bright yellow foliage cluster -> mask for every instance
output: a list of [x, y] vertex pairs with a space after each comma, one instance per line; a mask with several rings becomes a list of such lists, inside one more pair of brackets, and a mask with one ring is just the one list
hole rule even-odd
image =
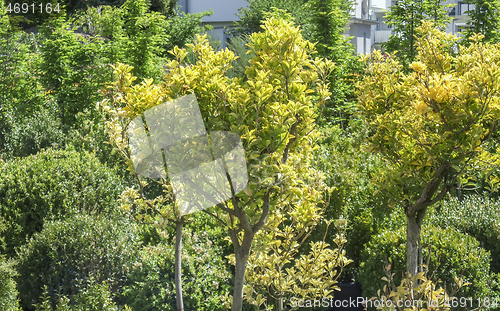
[[311, 299], [320, 299], [324, 297], [333, 297], [334, 290], [339, 290], [337, 284], [343, 268], [353, 261], [346, 258], [344, 249], [345, 241], [346, 220], [336, 220], [334, 237], [335, 249], [323, 241], [310, 243], [310, 253], [298, 255], [299, 248], [307, 237], [307, 232], [294, 230], [296, 223], [291, 223], [287, 230], [281, 231], [277, 228], [269, 233], [262, 233], [257, 237], [257, 241], [270, 240], [266, 243], [257, 243], [256, 248], [259, 250], [252, 253], [248, 264], [247, 283], [245, 295], [249, 303], [258, 306], [264, 310], [272, 310], [275, 302], [282, 306], [281, 310], [295, 310], [289, 304], [291, 297], [304, 300]]
[[460, 306], [470, 306], [473, 300], [463, 300], [464, 298], [460, 301], [454, 296], [461, 288], [471, 284], [464, 281], [462, 277], [459, 278], [455, 277], [455, 283], [448, 287], [448, 292], [444, 289], [438, 286], [427, 277], [428, 272], [427, 267], [423, 265], [424, 271], [420, 272], [414, 276], [407, 275], [402, 280], [399, 286], [395, 285], [393, 279], [394, 273], [390, 273], [390, 265], [383, 267], [387, 276], [382, 279], [388, 283], [384, 286], [383, 291], [378, 290], [378, 297], [371, 300], [378, 300], [378, 305], [373, 302], [367, 302], [367, 306], [375, 305], [377, 310], [384, 311], [447, 311], [451, 310], [451, 306], [455, 307]]
[[[248, 301], [256, 301], [254, 295], [266, 295], [266, 267], [273, 267], [271, 249], [281, 253], [283, 279], [295, 286], [321, 283], [322, 293], [311, 291], [299, 295], [330, 295], [334, 283], [331, 279], [337, 266], [349, 263], [340, 248], [333, 250], [325, 243], [313, 244], [313, 253], [298, 260], [290, 270], [286, 270], [295, 259], [298, 238], [305, 238], [322, 217], [324, 194], [329, 189], [324, 182], [325, 176], [312, 166], [312, 155], [319, 134], [314, 126], [318, 110], [330, 96], [328, 77], [334, 66], [333, 62], [311, 57], [315, 53], [313, 44], [303, 39], [299, 29], [292, 22], [271, 17], [264, 24], [264, 32], [251, 35], [249, 47], [252, 56], [245, 77], [230, 79], [226, 74], [237, 57], [228, 49], [216, 51], [209, 45], [206, 36], [198, 36], [196, 42], [185, 49], [176, 48], [170, 52], [176, 58], [167, 63], [168, 71], [162, 84], [154, 85], [149, 79], [135, 86], [130, 66], [119, 64], [115, 66], [115, 82], [111, 87], [114, 96], [99, 104], [106, 117], [107, 129], [111, 142], [129, 163], [129, 170], [134, 173], [128, 145], [127, 127], [131, 120], [153, 106], [187, 94], [195, 94], [207, 131], [230, 131], [240, 135], [246, 154], [249, 181], [247, 189], [225, 204], [226, 210], [217, 208], [209, 211], [228, 227], [233, 244], [243, 244], [243, 239], [254, 238], [255, 233], [252, 228], [257, 228], [255, 254], [250, 259], [249, 265], [263, 267], [246, 273], [251, 280], [245, 293]], [[154, 199], [145, 199], [142, 190], [147, 183], [141, 180], [138, 189], [128, 189], [122, 195], [123, 207], [145, 212], [137, 215], [138, 220], [155, 223], [159, 228], [176, 216], [169, 180], [153, 181], [162, 183], [165, 194]], [[316, 260], [317, 274], [307, 273], [304, 267], [310, 260]], [[269, 213], [262, 228], [259, 221], [267, 208]], [[189, 53], [194, 61], [187, 63]], [[144, 213], [152, 210], [156, 213]]]
[[[358, 84], [359, 106], [361, 113], [374, 133], [370, 138], [370, 150], [380, 152], [391, 163], [393, 170], [380, 177], [386, 188], [393, 193], [398, 202], [405, 206], [416, 201], [422, 194], [423, 187], [435, 177], [442, 181], [440, 189], [450, 188], [452, 183], [459, 177], [463, 178], [470, 171], [477, 170], [478, 157], [496, 131], [500, 113], [500, 44], [480, 43], [481, 35], [474, 36], [469, 47], [458, 46], [456, 37], [438, 30], [430, 22], [426, 22], [418, 29], [420, 36], [417, 44], [418, 52], [417, 61], [411, 64], [409, 73], [403, 72], [403, 68], [394, 55], [383, 55], [377, 51], [363, 59], [366, 64], [367, 76]], [[495, 165], [495, 155], [482, 153], [481, 159], [482, 164]], [[439, 167], [441, 176], [434, 175]]]

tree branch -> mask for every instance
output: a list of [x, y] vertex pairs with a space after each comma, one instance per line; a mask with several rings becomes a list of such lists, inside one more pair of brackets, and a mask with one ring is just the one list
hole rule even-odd
[[211, 213], [204, 209], [202, 211], [207, 214], [215, 218], [221, 223], [225, 226], [228, 227], [228, 224], [226, 222], [216, 215]]
[[[292, 126], [290, 130], [289, 135], [293, 135], [294, 137], [290, 139], [286, 146], [284, 150], [283, 156], [281, 162], [283, 164], [287, 161], [289, 154], [289, 150], [292, 144], [295, 142], [296, 138], [296, 130], [298, 125], [298, 121], [296, 121]], [[297, 116], [296, 117], [297, 119]]]
[[430, 199], [438, 189], [439, 185], [442, 181], [443, 177], [447, 172], [449, 165], [450, 164], [446, 161], [440, 165], [436, 171], [432, 180], [426, 185], [419, 198], [409, 209], [407, 212], [407, 215], [413, 215], [420, 210], [425, 208], [430, 205]]
[[265, 221], [270, 209], [270, 196], [273, 190], [271, 189], [266, 192], [266, 193], [264, 197], [264, 202], [262, 206], [262, 213], [258, 221], [252, 228], [253, 232], [256, 232], [262, 228], [262, 227], [265, 223]]

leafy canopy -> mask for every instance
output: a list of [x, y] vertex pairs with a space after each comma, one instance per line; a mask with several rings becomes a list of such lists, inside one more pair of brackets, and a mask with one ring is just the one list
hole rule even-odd
[[390, 11], [385, 15], [389, 25], [394, 25], [394, 30], [388, 41], [384, 44], [384, 48], [391, 52], [397, 52], [406, 70], [409, 64], [414, 61], [417, 54], [416, 41], [417, 29], [423, 20], [428, 20], [433, 21], [436, 27], [444, 28], [451, 20], [447, 10], [455, 4], [444, 4], [442, 0], [402, 0], [396, 2], [396, 4], [391, 6]]
[[497, 156], [484, 149], [490, 137], [496, 130], [500, 113], [499, 95], [500, 91], [500, 45], [479, 42], [482, 36], [476, 35], [469, 47], [462, 48], [456, 55], [453, 47], [458, 38], [438, 30], [431, 22], [424, 22], [419, 29], [420, 36], [417, 42], [417, 61], [410, 64], [411, 72], [406, 74], [401, 71], [402, 66], [395, 55], [384, 56], [378, 51], [364, 57], [367, 67], [367, 76], [358, 84], [359, 104], [360, 112], [374, 133], [369, 139], [370, 150], [381, 153], [392, 169], [380, 176], [384, 190], [388, 190], [401, 205], [413, 212], [424, 209], [441, 199], [452, 187], [458, 177], [464, 178], [473, 171], [483, 170], [489, 174], [494, 172], [491, 165], [498, 161]]
[[498, 42], [500, 38], [500, 34], [498, 30], [500, 27], [500, 0], [469, 0], [465, 2], [472, 4], [471, 9], [464, 13], [469, 16], [467, 23], [468, 27], [465, 36], [469, 40], [476, 32], [484, 35], [483, 41], [494, 42]]
[[[175, 59], [166, 64], [169, 69], [163, 84], [157, 85], [150, 79], [134, 85], [135, 78], [131, 73], [131, 68], [122, 64], [115, 66], [117, 80], [112, 84], [115, 94], [111, 100], [103, 101], [100, 105], [107, 115], [107, 129], [112, 143], [129, 161], [129, 170], [134, 173], [129, 151], [126, 129], [132, 118], [161, 103], [191, 93], [196, 95], [207, 131], [230, 131], [240, 135], [246, 154], [249, 182], [246, 189], [218, 208], [208, 212], [227, 228], [234, 247], [236, 270], [233, 309], [238, 311], [243, 295], [244, 270], [237, 268], [246, 265], [254, 237], [267, 223], [283, 232], [283, 237], [289, 240], [290, 234], [300, 237], [321, 219], [323, 192], [326, 188], [323, 175], [311, 165], [313, 151], [318, 135], [315, 125], [318, 110], [330, 94], [328, 76], [333, 68], [333, 62], [312, 57], [315, 51], [312, 43], [303, 39], [300, 29], [290, 21], [271, 16], [264, 22], [264, 32], [251, 34], [249, 46], [251, 58], [245, 72], [247, 79], [227, 77], [227, 73], [236, 57], [232, 52], [226, 49], [215, 52], [209, 45], [206, 36], [198, 36], [197, 42], [188, 46], [195, 58], [192, 64], [186, 62], [187, 50], [175, 47], [171, 52]], [[140, 212], [137, 216], [139, 220], [161, 225], [176, 215], [169, 180], [160, 180], [165, 193], [152, 199], [146, 199], [140, 183], [140, 189], [127, 189], [122, 196], [124, 206]], [[314, 256], [324, 256], [325, 263], [338, 253], [318, 243]], [[265, 231], [263, 241], [269, 241], [269, 231]]]

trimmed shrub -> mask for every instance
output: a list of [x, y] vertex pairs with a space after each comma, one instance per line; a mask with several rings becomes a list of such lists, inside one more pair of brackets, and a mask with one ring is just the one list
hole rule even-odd
[[[15, 311], [19, 310], [18, 296], [17, 285], [14, 279], [18, 274], [15, 268], [17, 262], [11, 259], [6, 259], [4, 255], [0, 255], [0, 310], [9, 311]], [[0, 217], [0, 232], [3, 232], [5, 230], [5, 226], [4, 219]], [[0, 241], [3, 241], [3, 237], [0, 237]], [[0, 169], [2, 164], [0, 160]]]
[[46, 223], [42, 231], [35, 234], [28, 243], [19, 249], [19, 273], [18, 284], [22, 307], [28, 310], [41, 302], [40, 298], [45, 291], [53, 308], [56, 304], [60, 295], [68, 296], [72, 304], [75, 295], [85, 288], [85, 284], [93, 277], [97, 283], [108, 282], [110, 294], [117, 296], [126, 280], [130, 266], [136, 259], [138, 255], [138, 236], [134, 226], [128, 220], [118, 216], [94, 216], [77, 214], [63, 221], [53, 221]]
[[466, 197], [462, 202], [455, 198], [443, 202], [437, 210], [430, 217], [430, 222], [442, 228], [446, 228], [450, 227], [472, 236], [477, 239], [482, 247], [491, 252], [491, 269], [493, 272], [500, 273], [500, 203], [488, 198], [480, 196]]
[[16, 157], [23, 157], [35, 154], [43, 148], [55, 147], [64, 145], [65, 136], [60, 128], [61, 124], [58, 114], [58, 109], [56, 104], [50, 100], [43, 107], [28, 116], [20, 114], [12, 118], [11, 130], [5, 134], [5, 148], [9, 155]]
[[[434, 279], [440, 279], [442, 283], [438, 286], [444, 286], [444, 282], [448, 284], [454, 284], [454, 277], [459, 277], [463, 271], [464, 281], [472, 283], [458, 293], [457, 297], [471, 297], [477, 302], [476, 298], [490, 297], [489, 280], [490, 282], [489, 267], [490, 257], [488, 252], [481, 248], [479, 242], [471, 236], [459, 232], [452, 228], [442, 229], [437, 227], [427, 226], [422, 229], [422, 245], [424, 258], [428, 257], [428, 246], [432, 247], [428, 271], [436, 273]], [[391, 265], [391, 271], [395, 274], [394, 279], [396, 284], [400, 284], [403, 275], [406, 270], [406, 232], [404, 227], [394, 231], [387, 230], [372, 238], [363, 254], [364, 260], [360, 266], [359, 279], [363, 286], [363, 295], [367, 297], [377, 296], [377, 290], [382, 290], [385, 282], [381, 278], [385, 276], [383, 269], [386, 257]]]
[[0, 216], [6, 219], [6, 230], [4, 234], [5, 239], [3, 247], [7, 255], [14, 256], [14, 248], [24, 244], [31, 235], [42, 230], [44, 222], [49, 219], [60, 219], [69, 213], [76, 212], [82, 212], [96, 214], [107, 212], [115, 206], [117, 198], [123, 188], [120, 178], [116, 175], [115, 171], [103, 165], [91, 154], [65, 150], [57, 151], [49, 149], [25, 158], [20, 158], [5, 162], [0, 173]]
[[[220, 254], [220, 249], [212, 244], [213, 236], [209, 236], [206, 231], [202, 233], [191, 232], [190, 228], [184, 227], [183, 235], [182, 278], [185, 310], [208, 311], [227, 310], [223, 305], [224, 298], [230, 294], [230, 274]], [[133, 311], [161, 311], [176, 310], [174, 275], [174, 241], [170, 241], [164, 237], [162, 242], [156, 245], [147, 246], [142, 250], [140, 258], [134, 264], [128, 279], [127, 285], [123, 289], [123, 299], [122, 303], [128, 305]]]

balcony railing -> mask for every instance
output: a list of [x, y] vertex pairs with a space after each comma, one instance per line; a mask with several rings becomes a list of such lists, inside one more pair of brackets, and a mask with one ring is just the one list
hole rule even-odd
[[388, 41], [389, 37], [392, 33], [392, 31], [390, 30], [378, 30], [376, 31], [375, 32], [375, 43], [382, 43]]

